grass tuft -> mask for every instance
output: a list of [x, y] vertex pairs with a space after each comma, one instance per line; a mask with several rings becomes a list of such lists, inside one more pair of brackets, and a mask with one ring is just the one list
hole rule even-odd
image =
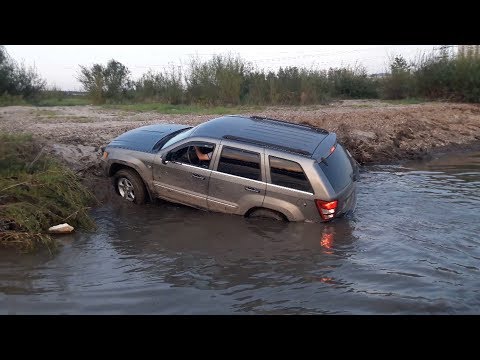
[[30, 135], [24, 135], [0, 134], [0, 245], [18, 247], [28, 251], [40, 246], [45, 246], [53, 250], [57, 245], [56, 241], [47, 233], [49, 227], [66, 222], [77, 228], [89, 230], [94, 229], [95, 225], [88, 214], [89, 205], [95, 201], [93, 194], [82, 185], [79, 178], [70, 170], [46, 155]]

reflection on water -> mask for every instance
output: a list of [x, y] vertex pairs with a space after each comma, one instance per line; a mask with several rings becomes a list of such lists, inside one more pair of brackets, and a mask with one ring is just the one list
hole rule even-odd
[[328, 224], [284, 223], [205, 212], [161, 202], [141, 207], [127, 204], [96, 209], [93, 213], [99, 229], [96, 233], [67, 235], [61, 239], [64, 245], [59, 253], [52, 257], [48, 253], [21, 255], [5, 251], [0, 254], [0, 313], [169, 314], [343, 314], [478, 313], [480, 306], [480, 237], [479, 216], [480, 194], [480, 154], [445, 157], [428, 162], [412, 162], [397, 166], [374, 166], [363, 172], [359, 185], [358, 204], [355, 214]]

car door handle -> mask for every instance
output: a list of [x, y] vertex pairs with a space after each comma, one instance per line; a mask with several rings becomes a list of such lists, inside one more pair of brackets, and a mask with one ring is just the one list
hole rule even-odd
[[205, 177], [198, 174], [192, 173], [192, 177], [195, 178], [203, 180], [205, 180]]
[[257, 193], [260, 193], [260, 190], [252, 187], [247, 186], [246, 185], [245, 190]]

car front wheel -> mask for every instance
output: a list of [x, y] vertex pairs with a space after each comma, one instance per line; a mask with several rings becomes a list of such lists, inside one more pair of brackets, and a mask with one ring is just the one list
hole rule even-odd
[[144, 184], [142, 180], [138, 174], [134, 171], [129, 169], [120, 169], [114, 176], [114, 182], [116, 189], [117, 193], [121, 196], [126, 200], [137, 204], [141, 204], [145, 203], [146, 197], [146, 193]]

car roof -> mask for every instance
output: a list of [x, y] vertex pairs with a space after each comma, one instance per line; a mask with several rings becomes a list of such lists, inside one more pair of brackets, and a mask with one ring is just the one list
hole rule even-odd
[[210, 120], [197, 126], [190, 136], [208, 137], [219, 139], [227, 139], [261, 146], [271, 148], [301, 155], [311, 157], [317, 147], [330, 134], [326, 130], [307, 125], [293, 123], [281, 120], [255, 116], [248, 117], [237, 115], [229, 115]]

